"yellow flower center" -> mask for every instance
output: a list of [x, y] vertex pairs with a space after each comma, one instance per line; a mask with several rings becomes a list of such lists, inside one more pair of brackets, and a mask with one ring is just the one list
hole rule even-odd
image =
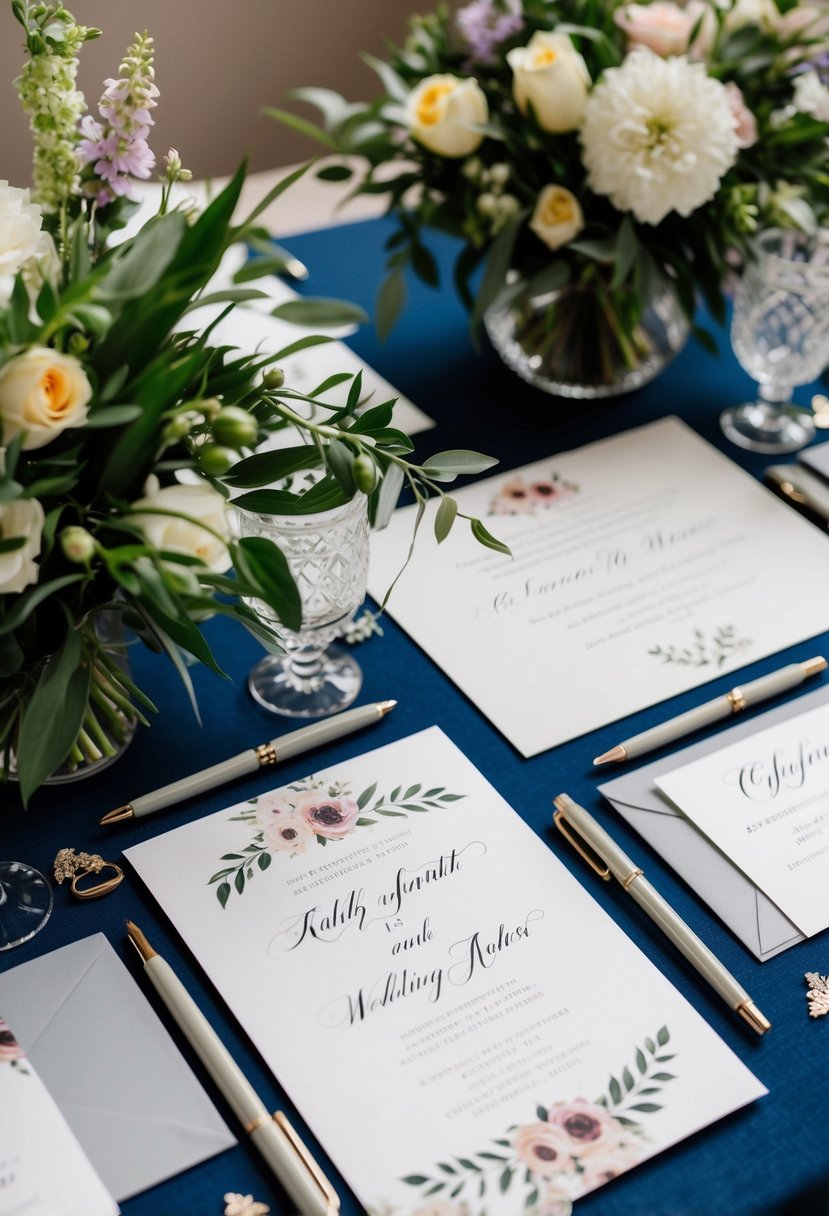
[[571, 198], [565, 192], [561, 191], [550, 194], [543, 207], [542, 220], [545, 225], [553, 226], [571, 221], [574, 217], [574, 210]]
[[49, 414], [56, 419], [61, 417], [71, 408], [71, 397], [68, 381], [63, 371], [57, 367], [49, 368], [43, 375], [40, 384], [46, 403]]
[[440, 103], [445, 96], [453, 91], [454, 86], [450, 83], [445, 82], [438, 84], [433, 84], [424, 91], [418, 102], [417, 109], [417, 118], [421, 125], [430, 126], [438, 122], [441, 118]]
[[557, 59], [557, 55], [556, 51], [549, 47], [539, 47], [533, 52], [532, 65], [533, 68], [542, 68], [550, 66]]

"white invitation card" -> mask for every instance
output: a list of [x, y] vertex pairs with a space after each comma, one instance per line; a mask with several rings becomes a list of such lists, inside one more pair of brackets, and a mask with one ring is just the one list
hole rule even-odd
[[12, 1030], [0, 1018], [0, 1216], [117, 1216], [120, 1210], [104, 1186], [44, 1084], [25, 1055]]
[[[389, 612], [525, 756], [531, 756], [803, 640], [822, 630], [829, 593], [829, 540], [676, 418], [666, 419], [462, 488], [455, 494], [462, 512], [477, 518], [512, 549], [512, 558], [479, 547], [461, 519], [440, 546], [430, 534], [432, 515], [425, 518], [414, 556], [391, 595]], [[373, 535], [369, 587], [380, 600], [400, 569], [415, 519], [415, 506], [399, 509], [386, 530]]]
[[436, 726], [322, 773], [196, 821], [127, 850], [128, 855], [369, 1213], [404, 1216], [429, 1210], [512, 1216], [533, 1205], [586, 1193], [764, 1093], [765, 1089]]
[[829, 705], [822, 705], [776, 724], [756, 732], [702, 758], [656, 778], [655, 784], [768, 896], [805, 936], [812, 936], [829, 926]]

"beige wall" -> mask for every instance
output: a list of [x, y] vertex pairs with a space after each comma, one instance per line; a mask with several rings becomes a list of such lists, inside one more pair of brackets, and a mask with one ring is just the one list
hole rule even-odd
[[[286, 91], [302, 85], [325, 85], [360, 100], [380, 92], [376, 76], [359, 60], [362, 49], [382, 55], [385, 36], [398, 43], [405, 34], [407, 15], [418, 6], [414, 0], [99, 0], [67, 0], [78, 21], [103, 28], [104, 36], [83, 48], [79, 81], [92, 110], [100, 96], [102, 79], [115, 74], [123, 52], [135, 30], [147, 28], [156, 41], [156, 80], [161, 92], [151, 144], [159, 160], [170, 145], [178, 149], [186, 166], [198, 177], [231, 173], [247, 152], [254, 170], [296, 162], [310, 155], [316, 145], [259, 114], [264, 105], [283, 105]], [[29, 184], [31, 146], [27, 125], [11, 83], [23, 64], [22, 29], [13, 18], [7, 0], [0, 0], [0, 177], [18, 185]]]

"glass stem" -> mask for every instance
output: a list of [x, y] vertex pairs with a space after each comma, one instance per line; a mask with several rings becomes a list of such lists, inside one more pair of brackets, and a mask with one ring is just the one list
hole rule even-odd
[[785, 385], [777, 382], [773, 382], [768, 384], [760, 384], [758, 396], [761, 401], [776, 405], [789, 403], [791, 398], [791, 386]]
[[290, 652], [288, 658], [288, 664], [291, 676], [297, 687], [305, 685], [319, 677], [322, 671], [325, 647], [306, 645]]

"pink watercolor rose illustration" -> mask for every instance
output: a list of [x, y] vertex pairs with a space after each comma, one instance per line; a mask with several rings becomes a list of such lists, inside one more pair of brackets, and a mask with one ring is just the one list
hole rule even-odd
[[520, 475], [503, 484], [498, 493], [493, 500], [491, 508], [493, 514], [505, 515], [530, 513], [534, 510], [534, 505], [530, 490]]
[[297, 813], [275, 813], [263, 828], [263, 841], [272, 850], [294, 853], [302, 853], [315, 838], [313, 830], [306, 820]]
[[264, 829], [279, 816], [290, 815], [294, 813], [294, 807], [290, 802], [276, 794], [266, 794], [259, 798], [256, 808], [256, 821], [258, 826]]
[[10, 1029], [3, 1019], [0, 1019], [0, 1062], [11, 1062], [23, 1058], [24, 1053], [19, 1045]]
[[564, 1132], [570, 1152], [580, 1157], [617, 1146], [624, 1137], [622, 1125], [600, 1105], [578, 1098], [569, 1102], [557, 1103], [548, 1110], [548, 1123]]
[[549, 1123], [539, 1122], [519, 1127], [514, 1134], [513, 1146], [521, 1162], [533, 1173], [544, 1178], [552, 1177], [574, 1168], [573, 1153], [573, 1142], [562, 1129]]
[[357, 802], [349, 797], [330, 798], [326, 797], [316, 790], [299, 796], [295, 804], [297, 814], [301, 815], [317, 835], [333, 839], [343, 838], [351, 832], [355, 826], [360, 814]]
[[581, 1159], [582, 1168], [581, 1183], [585, 1189], [592, 1190], [612, 1180], [631, 1168], [641, 1160], [641, 1154], [636, 1145], [630, 1140], [619, 1141], [616, 1146]]

